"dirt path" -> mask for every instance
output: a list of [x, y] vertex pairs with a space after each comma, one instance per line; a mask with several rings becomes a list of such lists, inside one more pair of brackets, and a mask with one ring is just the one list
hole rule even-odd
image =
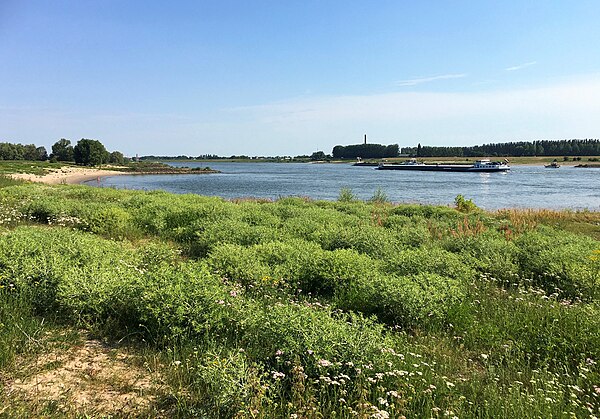
[[9, 400], [12, 406], [0, 407], [0, 417], [6, 409], [9, 416], [16, 410], [17, 414], [21, 413], [20, 406], [25, 406], [30, 414], [53, 411], [68, 417], [80, 415], [114, 415], [120, 417], [168, 417], [167, 413], [155, 409], [157, 398], [165, 387], [159, 374], [147, 365], [140, 365], [140, 355], [133, 355], [123, 348], [112, 347], [95, 340], [84, 340], [81, 344], [66, 350], [58, 348], [47, 353], [31, 357], [19, 369], [24, 377], [5, 380], [4, 401]]

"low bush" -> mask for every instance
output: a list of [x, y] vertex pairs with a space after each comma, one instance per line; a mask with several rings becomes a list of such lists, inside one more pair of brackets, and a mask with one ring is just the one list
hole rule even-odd
[[559, 232], [549, 228], [543, 227], [534, 231], [525, 233], [515, 241], [518, 248], [518, 258], [522, 276], [533, 280], [534, 284], [544, 289], [550, 294], [557, 294], [566, 298], [573, 298], [591, 301], [598, 299], [600, 290], [600, 272], [599, 265], [594, 257], [594, 251], [600, 248], [600, 243], [584, 236], [577, 236], [569, 233]]

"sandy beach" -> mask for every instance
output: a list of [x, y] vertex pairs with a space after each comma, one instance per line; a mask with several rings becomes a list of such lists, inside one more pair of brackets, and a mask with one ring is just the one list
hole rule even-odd
[[13, 178], [49, 184], [78, 184], [90, 180], [97, 179], [103, 176], [111, 176], [124, 174], [124, 172], [109, 170], [103, 170], [90, 168], [66, 166], [59, 169], [49, 169], [49, 173], [42, 175], [38, 175], [27, 173], [10, 174]]

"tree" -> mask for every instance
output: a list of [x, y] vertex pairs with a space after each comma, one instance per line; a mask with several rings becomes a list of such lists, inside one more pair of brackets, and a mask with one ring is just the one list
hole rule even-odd
[[102, 144], [97, 140], [85, 139], [80, 139], [73, 149], [74, 157], [75, 162], [80, 165], [100, 165], [109, 161], [109, 153]]
[[325, 160], [326, 158], [327, 157], [323, 151], [317, 151], [313, 153], [312, 153], [310, 157], [311, 160], [316, 161]]
[[73, 147], [70, 142], [71, 141], [63, 138], [56, 142], [52, 147], [52, 157], [59, 161], [74, 161], [74, 155]]
[[122, 153], [118, 151], [114, 151], [110, 153], [109, 157], [108, 162], [112, 164], [117, 164], [121, 165], [124, 164], [124, 157]]
[[46, 148], [42, 146], [40, 146], [36, 148], [36, 152], [37, 158], [39, 161], [44, 161], [48, 159], [48, 154]]

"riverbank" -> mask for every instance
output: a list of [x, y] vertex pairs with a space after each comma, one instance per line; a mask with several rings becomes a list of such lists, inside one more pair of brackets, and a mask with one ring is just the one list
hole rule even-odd
[[57, 184], [78, 184], [105, 176], [114, 176], [128, 174], [127, 172], [117, 170], [101, 169], [67, 166], [56, 169], [47, 169], [47, 172], [42, 174], [30, 173], [17, 173], [9, 174], [10, 177], [17, 179], [48, 184], [54, 185]]
[[129, 175], [160, 175], [183, 174], [202, 174], [219, 173], [219, 171], [211, 169], [207, 167], [201, 168], [196, 168], [182, 167], [178, 168], [158, 163], [137, 163], [124, 166], [107, 166], [104, 168], [93, 168], [70, 165], [66, 165], [55, 167], [49, 165], [39, 164], [28, 165], [24, 162], [20, 162], [7, 167], [3, 167], [2, 173], [14, 179], [36, 182], [53, 185], [58, 184], [79, 184], [108, 176]]

